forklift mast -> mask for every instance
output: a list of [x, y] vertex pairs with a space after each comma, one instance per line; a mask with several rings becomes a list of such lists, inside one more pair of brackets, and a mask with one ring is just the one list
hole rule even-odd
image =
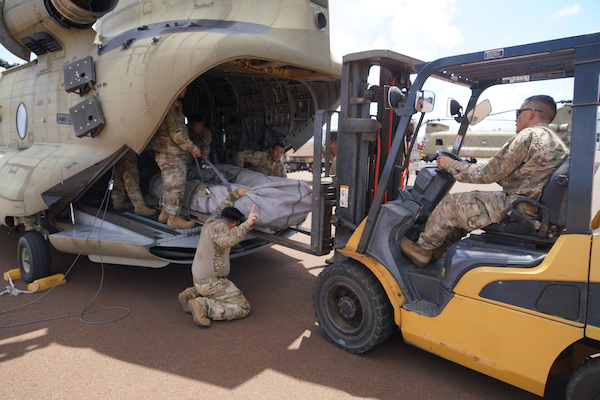
[[[389, 161], [388, 156], [393, 139], [399, 141], [404, 138], [394, 138], [398, 119], [393, 110], [385, 107], [386, 86], [395, 86], [402, 89], [407, 93], [410, 89], [410, 74], [415, 73], [413, 66], [422, 61], [387, 50], [375, 50], [346, 55], [343, 60], [342, 77], [342, 100], [338, 126], [337, 143], [337, 184], [336, 190], [337, 206], [333, 219], [336, 229], [334, 240], [334, 248], [343, 248], [357, 226], [364, 220], [373, 201], [384, 164], [400, 165], [407, 155], [405, 145], [393, 156], [394, 160]], [[402, 178], [402, 171], [394, 169], [394, 175], [390, 180], [390, 190], [382, 190], [383, 195], [388, 199], [395, 198]], [[379, 83], [375, 84], [368, 84], [369, 74], [374, 66], [379, 66]], [[330, 119], [325, 117], [323, 123], [328, 125], [323, 141], [329, 144]], [[315, 146], [314, 162], [321, 159], [319, 146]], [[321, 131], [315, 130], [315, 143], [321, 143]], [[329, 156], [327, 147], [325, 156]]]

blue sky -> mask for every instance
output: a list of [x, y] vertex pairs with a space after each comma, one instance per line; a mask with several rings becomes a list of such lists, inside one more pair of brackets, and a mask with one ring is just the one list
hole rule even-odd
[[[426, 61], [448, 56], [548, 40], [600, 31], [600, 0], [589, 0], [570, 2], [551, 0], [493, 2], [484, 0], [424, 0], [420, 1], [356, 0], [330, 0], [330, 24], [332, 52], [340, 58], [346, 53], [375, 49], [388, 49]], [[568, 79], [563, 82], [530, 83], [492, 88], [485, 92], [481, 99], [490, 98], [494, 112], [518, 108], [526, 97], [535, 94], [549, 94], [557, 100], [572, 100], [572, 81]], [[446, 97], [454, 97], [465, 106], [470, 92], [464, 89], [457, 90], [453, 85], [439, 83], [426, 87], [436, 92], [436, 108], [425, 118], [445, 118]], [[514, 113], [507, 113], [482, 122], [472, 129], [514, 129]], [[441, 121], [455, 127], [453, 121]]]
[[430, 60], [451, 55], [515, 45], [588, 33], [600, 30], [600, 3], [596, 0], [587, 0], [570, 3], [555, 0], [537, 1], [522, 1], [504, 0], [493, 5], [489, 0], [425, 0], [421, 1], [355, 0], [330, 0], [330, 24], [332, 40], [332, 51], [339, 56], [350, 52], [378, 48], [386, 48], [426, 60]]

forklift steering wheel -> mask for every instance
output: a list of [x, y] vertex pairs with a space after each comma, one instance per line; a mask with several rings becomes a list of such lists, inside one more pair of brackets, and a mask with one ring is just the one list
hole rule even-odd
[[438, 157], [442, 156], [446, 156], [453, 159], [454, 160], [467, 163], [465, 162], [468, 162], [457, 155], [453, 153], [449, 152], [445, 150], [439, 150], [436, 152], [436, 156]]

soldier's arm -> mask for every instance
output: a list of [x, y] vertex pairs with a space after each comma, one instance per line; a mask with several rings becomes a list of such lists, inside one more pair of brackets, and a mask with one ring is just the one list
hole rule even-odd
[[507, 177], [525, 160], [531, 141], [531, 132], [522, 132], [518, 134], [507, 141], [505, 145], [485, 164], [468, 164], [458, 161], [453, 160], [448, 163], [447, 169], [458, 181], [468, 183], [486, 184], [498, 182]]
[[202, 144], [201, 140], [202, 139], [193, 135], [189, 135], [190, 129], [191, 128], [187, 127], [188, 135], [189, 138], [196, 146], [200, 148]]
[[219, 205], [215, 211], [220, 213], [224, 208], [228, 207], [232, 207], [235, 201], [241, 197], [237, 190], [233, 190]]
[[213, 230], [213, 240], [216, 244], [222, 248], [229, 248], [234, 246], [242, 241], [246, 236], [247, 232], [252, 229], [246, 221], [238, 226], [228, 230], [227, 225], [221, 224]]
[[170, 135], [174, 142], [178, 145], [183, 149], [191, 153], [195, 151], [199, 148], [189, 138], [187, 132], [184, 128], [180, 128], [175, 131], [170, 131]]
[[247, 151], [237, 152], [235, 159], [236, 163], [236, 166], [243, 168], [244, 167], [244, 163], [246, 156]]
[[206, 158], [208, 158], [210, 153], [210, 147], [212, 139], [212, 134], [210, 130], [206, 128], [204, 128], [202, 132], [202, 140], [201, 151], [202, 155]]
[[260, 165], [264, 156], [265, 153], [259, 151], [247, 150], [245, 151], [244, 152], [244, 161], [247, 162], [252, 165]]
[[283, 163], [279, 162], [278, 161], [277, 170], [275, 174], [273, 175], [278, 176], [285, 178], [287, 178], [287, 175], [285, 170], [285, 166]]

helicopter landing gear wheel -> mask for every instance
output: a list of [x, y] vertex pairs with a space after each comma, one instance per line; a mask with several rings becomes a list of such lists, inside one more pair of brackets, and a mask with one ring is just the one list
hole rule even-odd
[[50, 275], [51, 271], [51, 257], [49, 244], [38, 232], [29, 232], [20, 238], [18, 245], [18, 262], [22, 278], [26, 283], [30, 283], [36, 280]]

